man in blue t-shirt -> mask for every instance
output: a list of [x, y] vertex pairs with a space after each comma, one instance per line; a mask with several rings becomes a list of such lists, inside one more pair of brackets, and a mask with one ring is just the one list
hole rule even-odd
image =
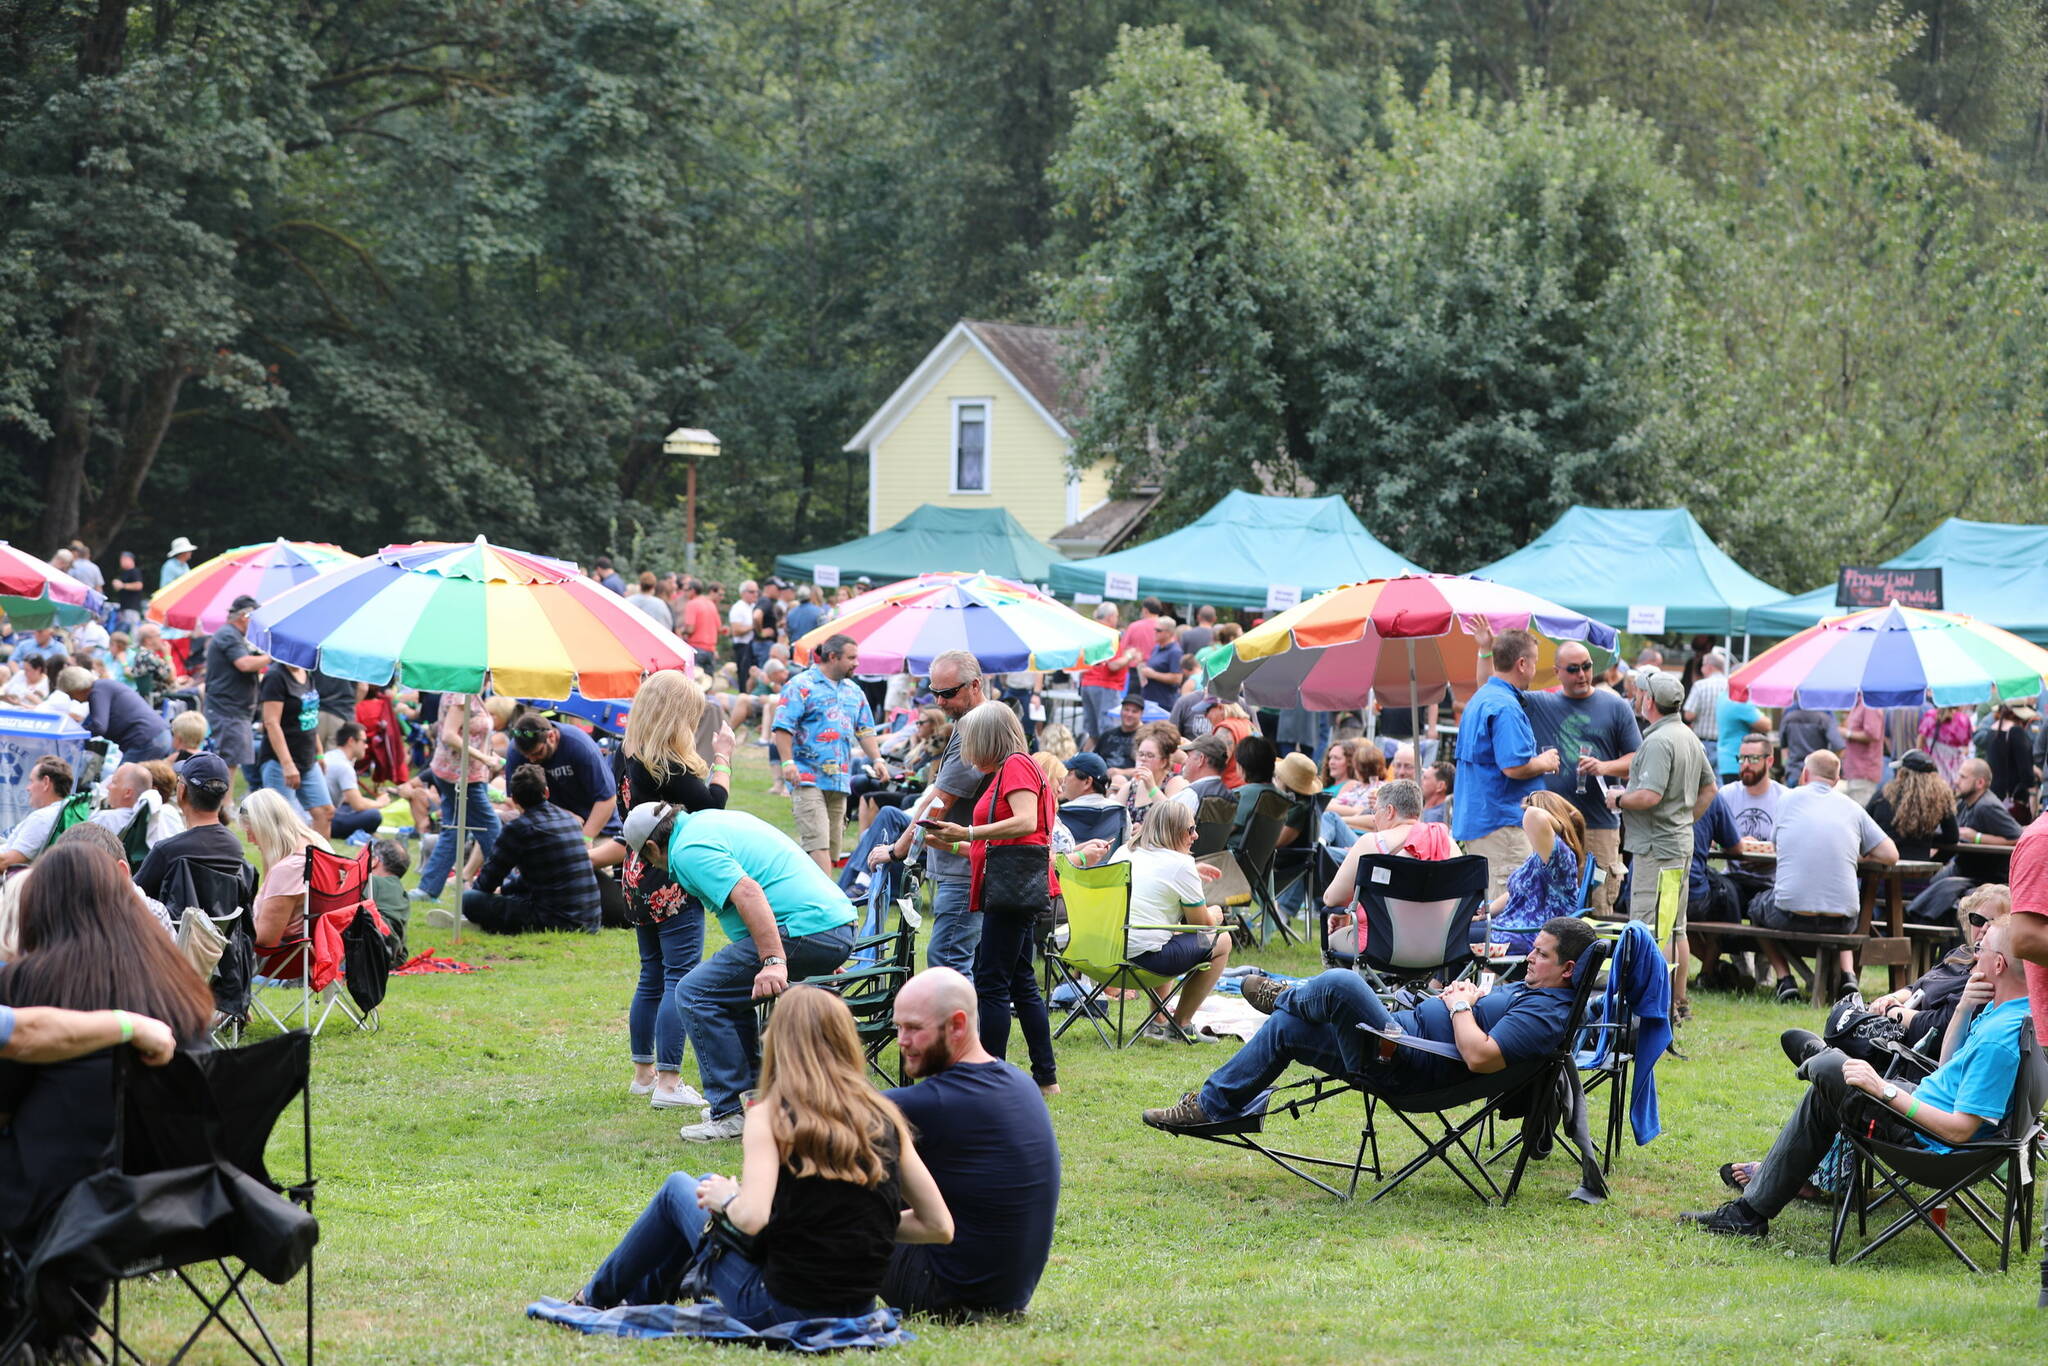
[[1721, 1235], [1763, 1237], [1773, 1219], [1797, 1194], [1845, 1125], [1895, 1144], [1916, 1143], [1938, 1153], [1991, 1134], [2005, 1116], [2019, 1075], [2021, 1032], [2029, 1017], [2024, 965], [2012, 952], [2010, 918], [1992, 923], [1980, 942], [1974, 966], [1942, 1042], [1942, 1064], [1915, 1087], [1887, 1080], [1868, 1063], [1831, 1048], [1812, 1055], [1798, 1070], [1811, 1085], [1739, 1198], [1711, 1211], [1681, 1213], [1679, 1221]]
[[1626, 781], [1634, 755], [1642, 741], [1635, 712], [1618, 694], [1595, 686], [1591, 652], [1582, 642], [1568, 641], [1558, 646], [1555, 659], [1561, 687], [1557, 692], [1528, 692], [1523, 695], [1536, 743], [1559, 751], [1560, 766], [1542, 780], [1545, 787], [1568, 800], [1586, 820], [1588, 850], [1607, 875], [1593, 890], [1592, 910], [1603, 914], [1611, 910], [1623, 876], [1620, 845], [1620, 816], [1606, 801], [1604, 780]]
[[1527, 859], [1530, 849], [1522, 828], [1521, 800], [1537, 788], [1540, 778], [1561, 768], [1555, 748], [1539, 750], [1522, 700], [1536, 673], [1538, 650], [1535, 638], [1524, 630], [1509, 630], [1494, 638], [1491, 648], [1493, 673], [1468, 702], [1461, 717], [1456, 748], [1458, 798], [1452, 813], [1452, 836], [1466, 852], [1487, 858], [1489, 867], [1489, 902], [1505, 894], [1508, 876]]
[[[1365, 1076], [1374, 1092], [1397, 1094], [1429, 1091], [1543, 1056], [1562, 1045], [1573, 1002], [1575, 964], [1596, 939], [1591, 923], [1578, 917], [1554, 917], [1538, 933], [1527, 959], [1526, 980], [1482, 992], [1471, 982], [1458, 982], [1413, 1010], [1390, 1012], [1357, 971], [1333, 968], [1297, 986], [1285, 987], [1264, 976], [1247, 977], [1243, 983], [1244, 999], [1271, 1016], [1249, 1042], [1209, 1078], [1199, 1093], [1188, 1092], [1177, 1105], [1143, 1112], [1144, 1123], [1169, 1131], [1200, 1127], [1247, 1114], [1292, 1061], [1298, 1061], [1333, 1076]], [[1391, 1056], [1382, 1056], [1381, 1040], [1359, 1026], [1409, 1035], [1455, 1050], [1456, 1057], [1392, 1044]]]
[[515, 714], [507, 725], [508, 748], [505, 771], [509, 774], [528, 762], [542, 768], [546, 777], [549, 802], [579, 818], [586, 841], [617, 832], [617, 784], [610, 765], [594, 740], [580, 728], [563, 726], [530, 709]]
[[754, 1004], [785, 992], [791, 981], [833, 972], [844, 963], [851, 944], [854, 906], [831, 878], [789, 838], [760, 818], [740, 811], [708, 809], [690, 813], [665, 802], [638, 806], [625, 821], [623, 842], [715, 915], [730, 943], [690, 971], [675, 987], [675, 999], [697, 1057], [709, 1118], [680, 1130], [686, 1142], [739, 1138], [745, 1123], [740, 1096], [755, 1085], [760, 1060]]
[[1060, 1153], [1045, 1103], [1038, 1088], [1022, 1070], [985, 1052], [979, 1041], [977, 996], [969, 979], [951, 968], [939, 967], [920, 972], [901, 988], [893, 1008], [901, 1062], [919, 1084], [886, 1091], [911, 1124], [919, 1150], [955, 1220], [955, 1237], [949, 1245], [897, 1245], [881, 1294], [886, 1303], [906, 1311], [963, 1315], [1024, 1312], [1049, 1258], [1061, 1181]]

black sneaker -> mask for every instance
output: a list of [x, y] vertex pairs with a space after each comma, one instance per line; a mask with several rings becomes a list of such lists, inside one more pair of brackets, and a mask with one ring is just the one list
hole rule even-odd
[[1143, 1122], [1152, 1127], [1171, 1132], [1207, 1126], [1215, 1122], [1202, 1107], [1195, 1092], [1184, 1093], [1179, 1103], [1169, 1107], [1144, 1110], [1142, 1114]]
[[1274, 1012], [1280, 995], [1291, 985], [1261, 974], [1252, 974], [1243, 978], [1240, 984], [1243, 1000], [1253, 1008], [1263, 1014], [1270, 1015]]
[[1860, 1001], [1860, 984], [1858, 978], [1853, 974], [1845, 972], [1841, 974], [1836, 995], [1838, 999], [1852, 997], [1856, 997]]
[[1682, 1212], [1677, 1218], [1679, 1225], [1697, 1227], [1706, 1232], [1724, 1236], [1763, 1238], [1768, 1232], [1768, 1221], [1757, 1216], [1740, 1200], [1727, 1202], [1713, 1211]]
[[1797, 1067], [1826, 1047], [1824, 1040], [1812, 1031], [1800, 1028], [1785, 1030], [1781, 1035], [1781, 1047], [1792, 1064]]
[[1794, 979], [1788, 976], [1778, 978], [1775, 987], [1775, 997], [1780, 1004], [1799, 1004], [1804, 994]]

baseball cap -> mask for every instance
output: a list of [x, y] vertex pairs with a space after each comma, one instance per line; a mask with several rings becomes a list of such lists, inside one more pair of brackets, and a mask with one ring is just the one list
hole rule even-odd
[[1091, 752], [1079, 752], [1065, 762], [1069, 773], [1078, 774], [1097, 782], [1105, 781], [1108, 776], [1108, 767], [1105, 760], [1099, 755]]
[[678, 812], [681, 808], [669, 803], [648, 803], [634, 808], [624, 823], [623, 838], [628, 849], [636, 854], [649, 842], [659, 824], [669, 816]]
[[225, 791], [230, 785], [230, 774], [226, 763], [216, 754], [209, 752], [197, 752], [184, 761], [176, 770], [178, 778], [190, 786]]
[[260, 606], [259, 599], [245, 593], [236, 597], [230, 605], [229, 616], [246, 611], [253, 611]]
[[1660, 711], [1670, 714], [1683, 704], [1684, 690], [1681, 679], [1677, 675], [1662, 671], [1653, 671], [1648, 681], [1649, 695]]

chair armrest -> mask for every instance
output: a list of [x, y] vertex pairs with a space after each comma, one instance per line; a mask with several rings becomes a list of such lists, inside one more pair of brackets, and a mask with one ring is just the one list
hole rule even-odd
[[1436, 1056], [1462, 1061], [1463, 1055], [1454, 1044], [1446, 1044], [1402, 1032], [1390, 1032], [1362, 1023], [1356, 1027], [1362, 1032], [1380, 1039]]
[[910, 975], [909, 969], [898, 966], [880, 966], [805, 978], [797, 984], [828, 988], [845, 986], [849, 984], [890, 979], [907, 980]]

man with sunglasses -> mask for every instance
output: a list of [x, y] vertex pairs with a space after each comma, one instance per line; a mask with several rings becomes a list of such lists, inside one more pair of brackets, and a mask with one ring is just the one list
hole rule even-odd
[[1589, 648], [1576, 640], [1560, 643], [1555, 656], [1560, 686], [1557, 692], [1527, 692], [1524, 699], [1538, 746], [1557, 749], [1561, 766], [1543, 778], [1543, 785], [1572, 804], [1586, 821], [1588, 852], [1605, 872], [1605, 879], [1593, 888], [1592, 909], [1604, 914], [1612, 910], [1622, 879], [1619, 814], [1607, 804], [1602, 779], [1625, 781], [1642, 738], [1634, 711], [1617, 693], [1595, 687], [1593, 663]]
[[507, 726], [508, 748], [505, 770], [508, 774], [529, 763], [539, 766], [547, 779], [548, 801], [580, 819], [586, 841], [617, 834], [617, 787], [607, 760], [590, 736], [578, 728], [560, 726], [531, 708], [516, 712]]
[[850, 677], [857, 666], [858, 647], [850, 636], [835, 633], [818, 647], [812, 666], [791, 677], [781, 692], [771, 731], [780, 763], [780, 775], [790, 790], [800, 846], [829, 874], [837, 862], [846, 813], [855, 743], [865, 752], [871, 775], [880, 783], [888, 780], [866, 694]]
[[[920, 818], [964, 824], [971, 819], [970, 807], [981, 786], [982, 774], [963, 758], [957, 722], [986, 699], [982, 669], [976, 657], [964, 650], [950, 650], [933, 658], [927, 682], [938, 706], [956, 726], [930, 786], [909, 813], [911, 821], [893, 844], [872, 850], [870, 866], [906, 860]], [[966, 857], [936, 843], [925, 845], [925, 871], [933, 882], [932, 923], [927, 951], [928, 967], [949, 967], [970, 974], [981, 931], [980, 917], [971, 911], [970, 863]]]

